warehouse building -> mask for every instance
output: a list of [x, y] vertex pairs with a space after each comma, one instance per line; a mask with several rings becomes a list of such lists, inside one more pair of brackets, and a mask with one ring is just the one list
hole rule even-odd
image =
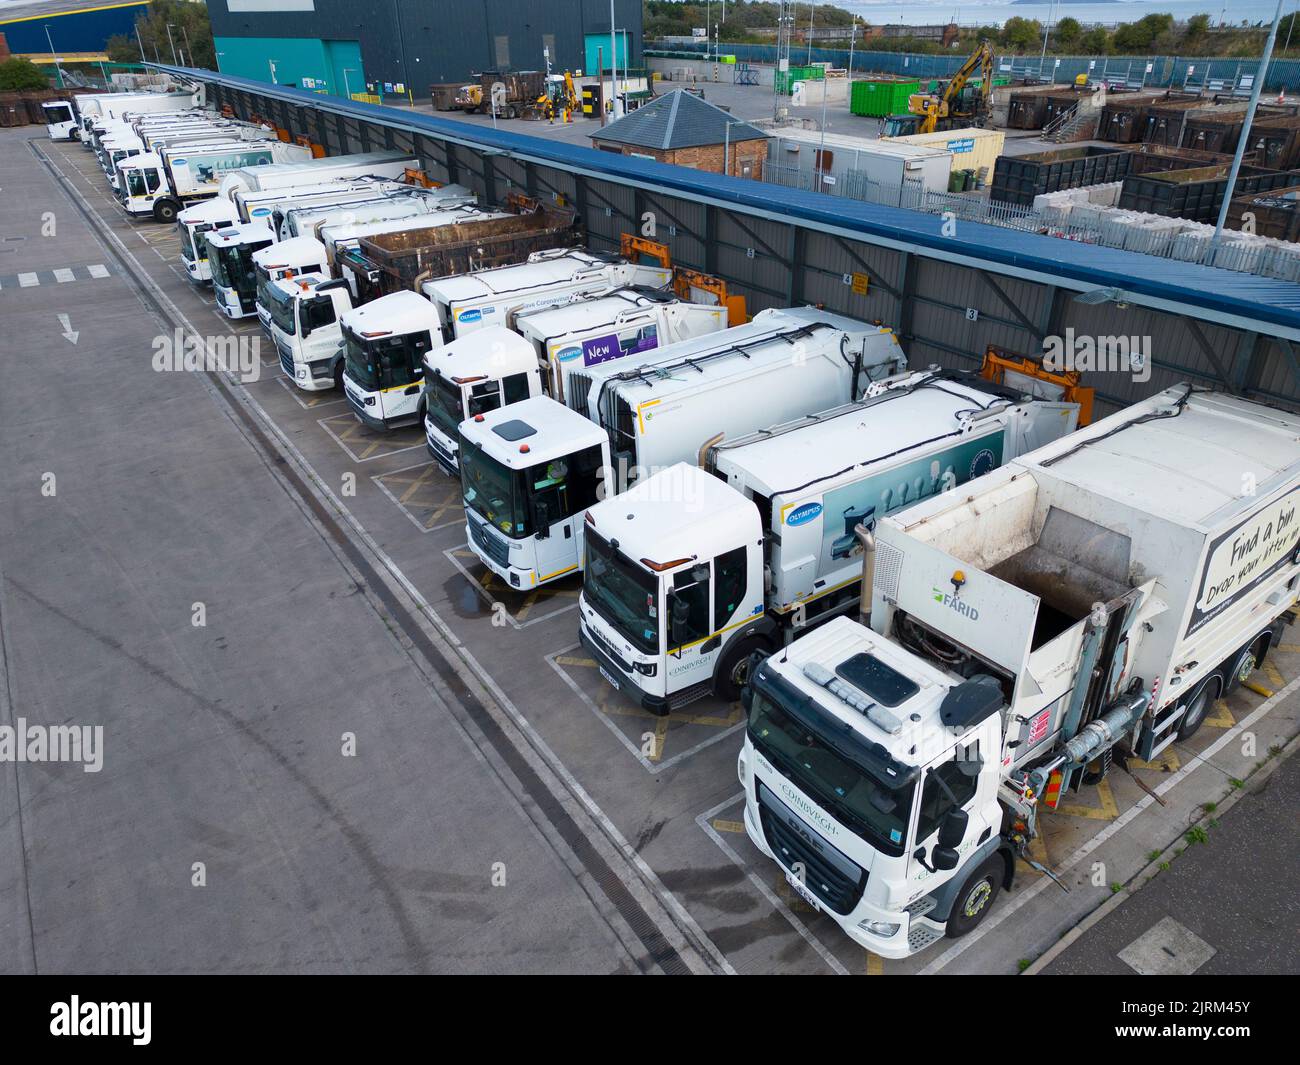
[[96, 2], [92, 0], [36, 0], [30, 3], [19, 0], [0, 0], [0, 31], [6, 38], [8, 49], [13, 55], [26, 57], [37, 63], [51, 63], [55, 55], [64, 63], [103, 61], [107, 59], [104, 49], [109, 38], [117, 34], [134, 36], [135, 19], [147, 15], [148, 0]]
[[[465, 80], [484, 70], [544, 70], [547, 51], [554, 70], [595, 70], [598, 48], [607, 68], [611, 47], [610, 0], [497, 0], [480, 4], [433, 3], [428, 0], [207, 0], [221, 72], [335, 95], [398, 94], [425, 100], [431, 84]], [[619, 66], [640, 65], [642, 58], [642, 13], [640, 0], [614, 0]]]

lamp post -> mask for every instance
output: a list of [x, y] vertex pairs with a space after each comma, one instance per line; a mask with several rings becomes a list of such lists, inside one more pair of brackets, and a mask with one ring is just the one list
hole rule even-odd
[[610, 0], [611, 34], [611, 120], [616, 121], [622, 117], [622, 110], [619, 99], [617, 85], [617, 35], [615, 19], [615, 7], [614, 0]]
[[44, 27], [49, 44], [52, 58], [56, 66], [56, 71], [58, 76], [59, 88], [64, 88], [64, 80], [60, 62], [53, 45], [49, 24], [45, 22]]
[[178, 64], [175, 46], [171, 31], [173, 27], [173, 25], [169, 23], [166, 27], [174, 65]]
[[[1249, 130], [1253, 121], [1272, 55], [1278, 31], [1284, 0], [1278, 0], [1274, 18], [1254, 82], [1242, 129]], [[1211, 252], [1217, 247], [1222, 234], [1249, 137], [1242, 136], [1239, 140], [1224, 192], [1211, 245]]]

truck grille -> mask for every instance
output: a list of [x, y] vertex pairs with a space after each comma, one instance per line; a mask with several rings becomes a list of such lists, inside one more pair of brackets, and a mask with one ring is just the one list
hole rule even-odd
[[630, 675], [633, 670], [632, 664], [619, 655], [598, 633], [588, 627], [585, 632], [595, 648], [619, 668], [623, 672]]
[[565, 393], [566, 404], [572, 409], [585, 417], [590, 417], [588, 409], [588, 400], [591, 384], [591, 379], [589, 375], [575, 371], [569, 375]]
[[474, 541], [488, 556], [491, 560], [504, 567], [509, 565], [509, 547], [508, 543], [471, 518], [469, 524], [471, 535]]
[[285, 348], [277, 344], [277, 347], [280, 363], [285, 373], [292, 379], [294, 378], [294, 364], [290, 352], [286, 351]]
[[787, 871], [793, 873], [795, 863], [802, 863], [804, 885], [832, 911], [842, 916], [850, 913], [859, 902], [867, 880], [866, 871], [822, 839], [818, 838], [811, 830], [800, 827], [801, 823], [796, 814], [760, 782], [758, 789], [761, 826], [767, 843]]

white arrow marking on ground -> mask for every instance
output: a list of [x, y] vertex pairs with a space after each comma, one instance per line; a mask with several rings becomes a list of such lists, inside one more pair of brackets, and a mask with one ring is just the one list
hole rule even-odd
[[62, 336], [75, 346], [79, 336], [79, 332], [71, 330], [70, 319], [68, 314], [59, 314], [58, 317], [63, 328]]

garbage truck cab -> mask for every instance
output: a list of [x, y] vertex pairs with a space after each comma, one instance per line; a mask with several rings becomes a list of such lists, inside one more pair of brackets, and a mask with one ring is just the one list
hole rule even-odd
[[205, 236], [215, 299], [220, 312], [233, 319], [248, 317], [256, 313], [256, 279], [252, 255], [273, 243], [273, 233], [265, 223], [238, 224], [208, 231]]
[[355, 416], [370, 429], [384, 430], [418, 422], [422, 417], [422, 383], [425, 356], [432, 348], [438, 333], [437, 312], [428, 300], [408, 289], [378, 298], [343, 315], [340, 328], [345, 346], [344, 392]]

